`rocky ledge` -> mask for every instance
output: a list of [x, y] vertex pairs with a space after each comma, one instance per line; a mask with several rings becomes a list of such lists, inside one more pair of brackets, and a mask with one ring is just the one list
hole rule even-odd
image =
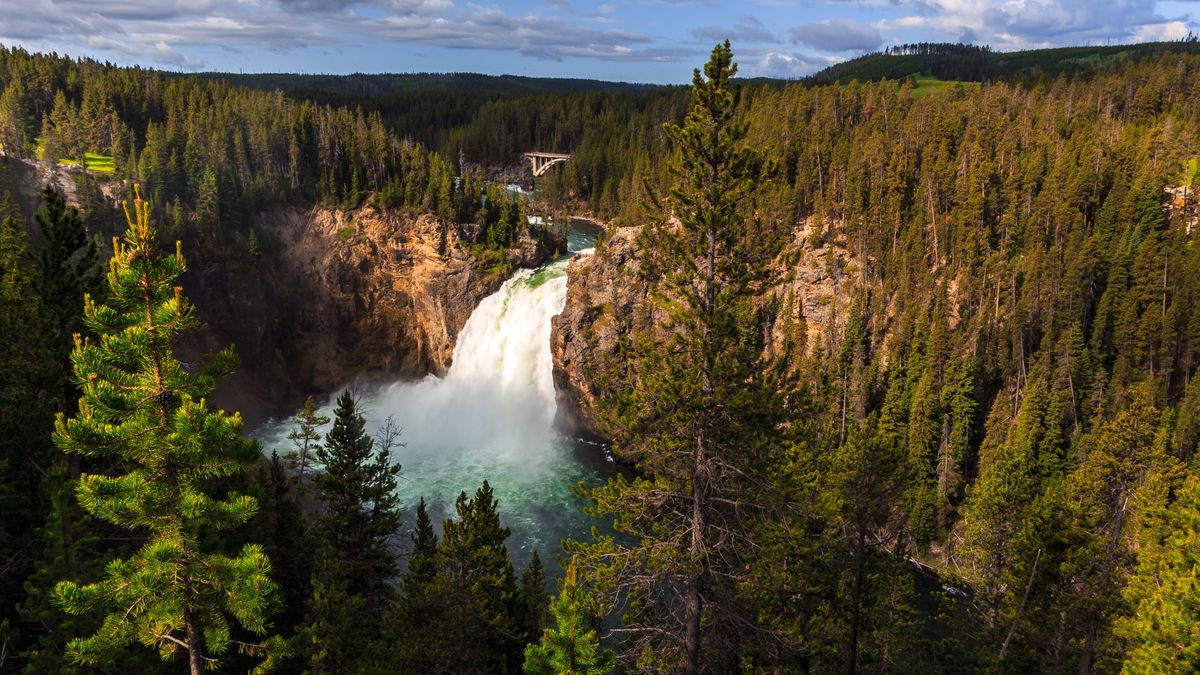
[[[619, 347], [624, 337], [662, 331], [662, 323], [649, 299], [650, 287], [639, 275], [638, 227], [610, 228], [606, 239], [597, 246], [595, 255], [577, 257], [569, 263], [567, 296], [564, 311], [553, 319], [551, 345], [554, 361], [554, 377], [559, 399], [559, 422], [566, 427], [606, 434], [598, 411], [625, 382]], [[772, 263], [775, 281], [761, 293], [761, 300], [774, 302], [773, 319], [764, 328], [768, 337], [766, 358], [770, 361], [784, 354], [810, 356], [822, 347], [827, 350], [841, 339], [861, 264], [837, 236], [813, 237], [814, 220], [809, 219], [796, 226], [791, 239]], [[666, 336], [656, 335], [654, 339], [659, 342]]]
[[[242, 367], [217, 391], [218, 404], [243, 411], [251, 423], [290, 408], [309, 394], [330, 391], [355, 378], [413, 378], [444, 371], [449, 367], [456, 336], [480, 301], [503, 283], [505, 274], [487, 270], [459, 236], [457, 228], [429, 215], [413, 216], [368, 206], [352, 212], [327, 209], [278, 209], [262, 214], [255, 227], [262, 240], [262, 253], [250, 263], [235, 266], [214, 265], [192, 270], [184, 285], [208, 328], [185, 351], [202, 352], [233, 342], [238, 349]], [[546, 243], [527, 238], [506, 253], [513, 267], [536, 266], [556, 254]]]

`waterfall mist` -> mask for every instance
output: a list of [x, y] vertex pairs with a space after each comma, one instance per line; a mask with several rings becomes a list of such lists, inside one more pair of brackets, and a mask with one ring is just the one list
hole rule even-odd
[[[475, 309], [458, 337], [451, 366], [445, 377], [428, 376], [420, 380], [359, 389], [359, 402], [371, 433], [378, 434], [389, 415], [401, 429], [400, 446], [392, 449], [393, 458], [402, 465], [398, 489], [404, 507], [412, 508], [423, 495], [436, 521], [450, 514], [459, 491], [472, 495], [486, 478], [494, 487], [503, 523], [513, 530], [508, 545], [516, 563], [521, 566], [536, 548], [552, 570], [561, 537], [584, 536], [592, 524], [570, 489], [580, 481], [596, 483], [612, 471], [599, 449], [562, 436], [553, 426], [556, 409], [550, 346], [551, 318], [564, 309], [567, 259], [563, 258], [536, 270], [520, 270]], [[272, 422], [255, 433], [267, 450], [291, 451], [289, 422]], [[591, 253], [589, 237], [572, 237], [571, 248], [579, 254]], [[322, 414], [331, 415], [332, 395], [324, 405]]]

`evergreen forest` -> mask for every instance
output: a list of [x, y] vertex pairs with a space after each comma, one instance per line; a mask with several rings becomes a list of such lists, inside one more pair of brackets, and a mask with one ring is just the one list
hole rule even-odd
[[[1195, 672], [1200, 669], [1200, 204], [1200, 57], [1192, 40], [1137, 49], [996, 58], [988, 49], [911, 44], [802, 82], [740, 80], [730, 42], [716, 45], [688, 88], [458, 76], [357, 77], [179, 75], [0, 46], [0, 672], [571, 673]], [[354, 209], [365, 205], [443, 223], [489, 266], [539, 228], [536, 214], [583, 214], [602, 224], [597, 259], [618, 231], [637, 229], [619, 287], [639, 294], [635, 317], [598, 305], [594, 314], [618, 325], [619, 344], [587, 374], [597, 392], [593, 432], [608, 443], [622, 470], [605, 482], [575, 485], [578, 505], [598, 526], [515, 563], [504, 504], [487, 480], [462, 491], [444, 520], [399, 502], [405, 430], [373, 435], [353, 388], [323, 412], [312, 396], [290, 421], [290, 444], [273, 449], [251, 439], [243, 416], [214, 402], [218, 385], [239, 368], [236, 345], [195, 357], [178, 349], [181, 337], [204, 330], [205, 309], [189, 302], [195, 269], [271, 261], [280, 247], [258, 223], [278, 206]], [[799, 310], [773, 288], [795, 281], [802, 251], [823, 251], [822, 275], [841, 289], [822, 324], [773, 336]], [[533, 180], [522, 152], [570, 151], [570, 161]], [[44, 179], [49, 165], [69, 176], [69, 189]], [[954, 82], [924, 90], [922, 76]]]

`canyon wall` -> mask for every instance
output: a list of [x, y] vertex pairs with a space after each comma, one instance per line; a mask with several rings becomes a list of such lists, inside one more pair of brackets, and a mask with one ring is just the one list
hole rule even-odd
[[[233, 342], [242, 361], [238, 373], [221, 384], [215, 398], [219, 404], [243, 411], [250, 423], [294, 407], [304, 396], [332, 391], [354, 379], [416, 378], [448, 369], [457, 335], [480, 300], [495, 291], [508, 275], [502, 270], [487, 270], [460, 237], [457, 228], [428, 215], [413, 216], [367, 206], [355, 211], [286, 208], [270, 210], [258, 219], [255, 230], [261, 241], [261, 252], [250, 260], [234, 264], [194, 265], [183, 285], [208, 328], [185, 343], [183, 352], [199, 354]], [[506, 253], [511, 266], [536, 266], [556, 252], [528, 237]]]
[[[604, 434], [599, 409], [622, 387], [633, 386], [624, 375], [620, 344], [629, 336], [654, 334], [654, 343], [663, 343], [663, 319], [650, 296], [650, 286], [640, 274], [638, 235], [641, 227], [610, 228], [594, 255], [575, 257], [568, 266], [568, 288], [565, 310], [553, 320], [551, 342], [561, 424]], [[823, 349], [827, 354], [841, 338], [862, 266], [843, 241], [834, 236], [813, 236], [817, 223], [811, 219], [801, 222], [772, 264], [773, 280], [758, 297], [773, 307], [764, 326], [767, 363], [784, 354], [810, 356]]]

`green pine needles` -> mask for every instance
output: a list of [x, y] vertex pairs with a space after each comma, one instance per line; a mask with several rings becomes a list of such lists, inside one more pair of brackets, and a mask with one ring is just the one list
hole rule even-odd
[[598, 613], [596, 600], [579, 584], [577, 562], [573, 557], [567, 566], [559, 595], [549, 605], [555, 621], [555, 628], [545, 628], [539, 643], [529, 644], [525, 650], [524, 672], [528, 675], [601, 675], [610, 671], [616, 663], [611, 651], [602, 649], [596, 626]]
[[216, 482], [243, 472], [258, 455], [256, 444], [241, 436], [241, 416], [210, 409], [205, 399], [218, 377], [231, 371], [236, 357], [226, 349], [204, 371], [192, 372], [173, 357], [171, 339], [196, 322], [191, 306], [174, 283], [186, 268], [178, 243], [173, 256], [159, 253], [147, 205], [138, 194], [133, 215], [125, 206], [129, 227], [123, 242], [114, 238], [114, 253], [107, 270], [108, 304], [85, 298], [85, 325], [99, 337], [85, 340], [76, 335], [72, 361], [75, 382], [82, 391], [78, 414], [69, 418], [59, 413], [53, 439], [64, 452], [110, 460], [127, 472], [120, 475], [82, 474], [76, 492], [81, 506], [97, 518], [147, 535], [146, 544], [131, 558], [111, 561], [99, 583], [59, 582], [55, 598], [68, 613], [80, 614], [97, 605], [112, 609], [93, 636], [71, 640], [67, 659], [81, 665], [102, 664], [111, 653], [136, 641], [157, 650], [165, 661], [186, 650], [192, 674], [219, 666], [218, 658], [235, 646], [242, 652], [259, 653], [266, 647], [232, 640], [230, 618], [255, 634], [263, 634], [276, 601], [276, 585], [270, 580], [270, 563], [261, 546], [250, 544], [234, 558], [211, 550], [209, 533], [242, 525], [254, 515], [258, 504], [251, 496], [221, 493]]
[[639, 240], [640, 260], [658, 314], [671, 334], [663, 341], [649, 332], [631, 338], [627, 393], [602, 415], [619, 453], [636, 460], [640, 475], [631, 481], [620, 476], [597, 488], [580, 490], [591, 500], [588, 513], [612, 522], [621, 538], [597, 534], [593, 543], [572, 542], [582, 572], [609, 603], [624, 602], [622, 659], [641, 670], [736, 671], [738, 659], [723, 663], [718, 656], [748, 651], [749, 638], [764, 634], [731, 628], [757, 622], [736, 598], [742, 590], [758, 587], [751, 575], [761, 569], [778, 569], [777, 563], [754, 558], [765, 550], [756, 539], [770, 521], [792, 510], [769, 501], [781, 495], [789, 420], [774, 372], [763, 363], [762, 314], [754, 302], [755, 288], [766, 279], [766, 261], [777, 255], [782, 229], [777, 221], [762, 221], [752, 214], [751, 197], [765, 177], [759, 156], [745, 143], [746, 126], [737, 109], [732, 50], [727, 42], [717, 45], [703, 71], [694, 72], [693, 105], [682, 125], [664, 126], [676, 149], [669, 166], [672, 182], [668, 199], [658, 199]]

